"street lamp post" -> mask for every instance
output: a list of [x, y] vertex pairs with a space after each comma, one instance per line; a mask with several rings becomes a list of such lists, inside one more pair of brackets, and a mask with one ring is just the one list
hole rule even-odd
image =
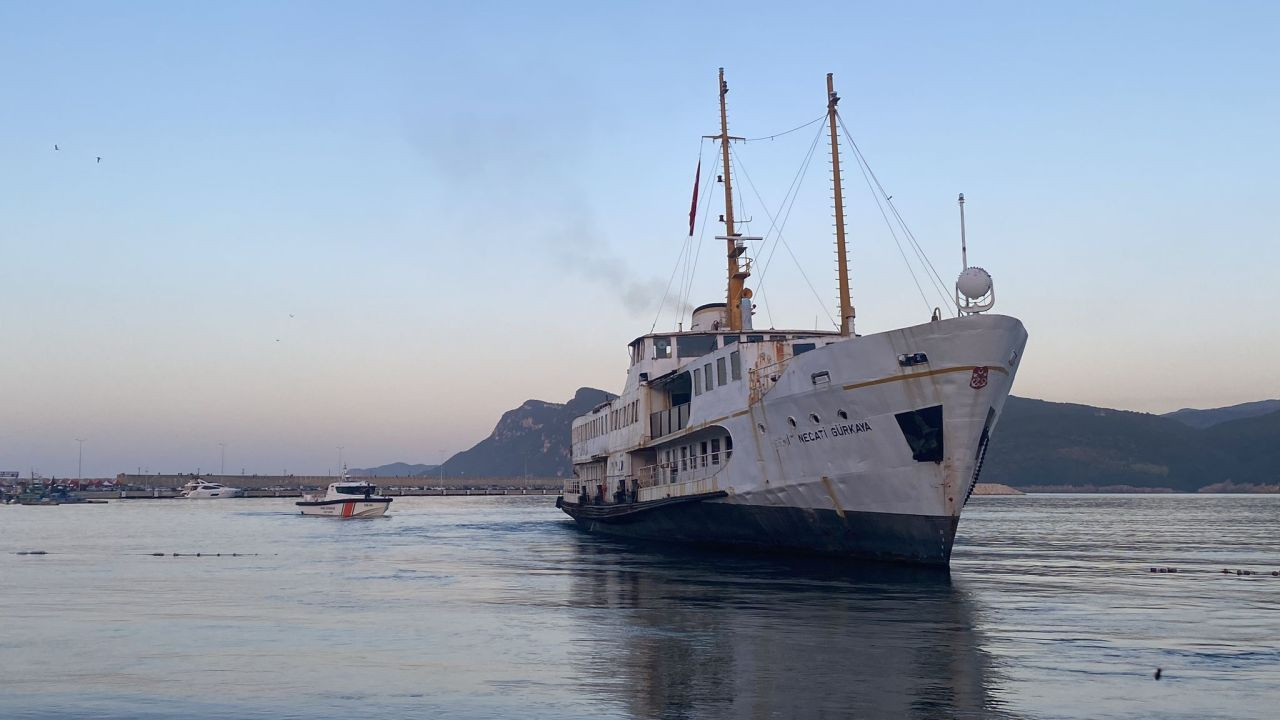
[[221, 476], [225, 474], [225, 443], [218, 443], [220, 450], [220, 471], [219, 475]]
[[339, 462], [338, 464], [340, 473], [344, 468], [343, 461], [343, 454], [344, 446], [337, 446], [338, 454], [338, 458]]
[[83, 443], [86, 440], [81, 438], [76, 438], [78, 445], [78, 459], [77, 480], [81, 480], [83, 477], [82, 469], [83, 449]]

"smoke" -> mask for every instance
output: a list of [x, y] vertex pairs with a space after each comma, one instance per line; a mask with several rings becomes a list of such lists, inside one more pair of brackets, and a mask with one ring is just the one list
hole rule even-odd
[[[592, 191], [582, 181], [597, 174], [599, 158], [591, 153], [593, 130], [593, 92], [585, 86], [571, 101], [541, 106], [545, 112], [532, 116], [514, 97], [500, 96], [491, 108], [453, 111], [446, 119], [425, 112], [406, 119], [405, 137], [441, 181], [432, 199], [432, 211], [445, 227], [451, 225], [478, 235], [507, 231], [492, 223], [495, 206], [501, 205], [506, 216], [517, 218], [555, 264], [598, 289], [632, 315], [657, 312], [667, 286], [667, 277], [646, 276], [633, 268], [642, 257], [650, 257], [655, 248], [648, 244], [629, 256], [612, 249], [592, 207]], [[673, 285], [669, 292], [676, 295], [679, 289]], [[527, 87], [524, 95], [537, 94]]]
[[[570, 217], [565, 217], [560, 227], [545, 236], [544, 243], [561, 266], [572, 273], [606, 291], [606, 295], [622, 305], [627, 312], [634, 316], [656, 311], [666, 288], [665, 281], [652, 277], [643, 277], [632, 270], [629, 259], [621, 256], [607, 243], [589, 211], [581, 211]], [[648, 256], [647, 248], [637, 256]]]

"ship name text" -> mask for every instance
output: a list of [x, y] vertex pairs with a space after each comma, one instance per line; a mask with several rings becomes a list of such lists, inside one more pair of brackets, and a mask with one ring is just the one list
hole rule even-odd
[[847, 423], [834, 425], [828, 428], [821, 428], [817, 430], [798, 433], [797, 437], [801, 442], [806, 443], [868, 432], [872, 430], [869, 422], [859, 422]]

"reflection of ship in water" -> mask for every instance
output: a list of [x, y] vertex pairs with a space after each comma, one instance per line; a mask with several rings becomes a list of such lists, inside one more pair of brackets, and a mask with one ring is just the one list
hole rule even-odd
[[989, 661], [974, 627], [974, 609], [966, 591], [952, 583], [946, 570], [915, 568], [872, 568], [775, 558], [748, 558], [706, 553], [629, 555], [627, 564], [618, 563], [617, 545], [592, 546], [583, 542], [581, 562], [572, 582], [571, 596], [574, 607], [607, 609], [576, 639], [580, 646], [572, 671], [580, 687], [633, 717], [815, 718], [819, 717], [892, 718], [1002, 717], [1008, 715], [989, 693]]

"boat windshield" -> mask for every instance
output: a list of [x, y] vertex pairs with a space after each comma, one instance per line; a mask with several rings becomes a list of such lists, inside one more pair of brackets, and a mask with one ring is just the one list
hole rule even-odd
[[377, 494], [377, 487], [369, 485], [362, 485], [360, 486], [340, 486], [335, 488], [335, 491], [340, 494], [356, 495]]

